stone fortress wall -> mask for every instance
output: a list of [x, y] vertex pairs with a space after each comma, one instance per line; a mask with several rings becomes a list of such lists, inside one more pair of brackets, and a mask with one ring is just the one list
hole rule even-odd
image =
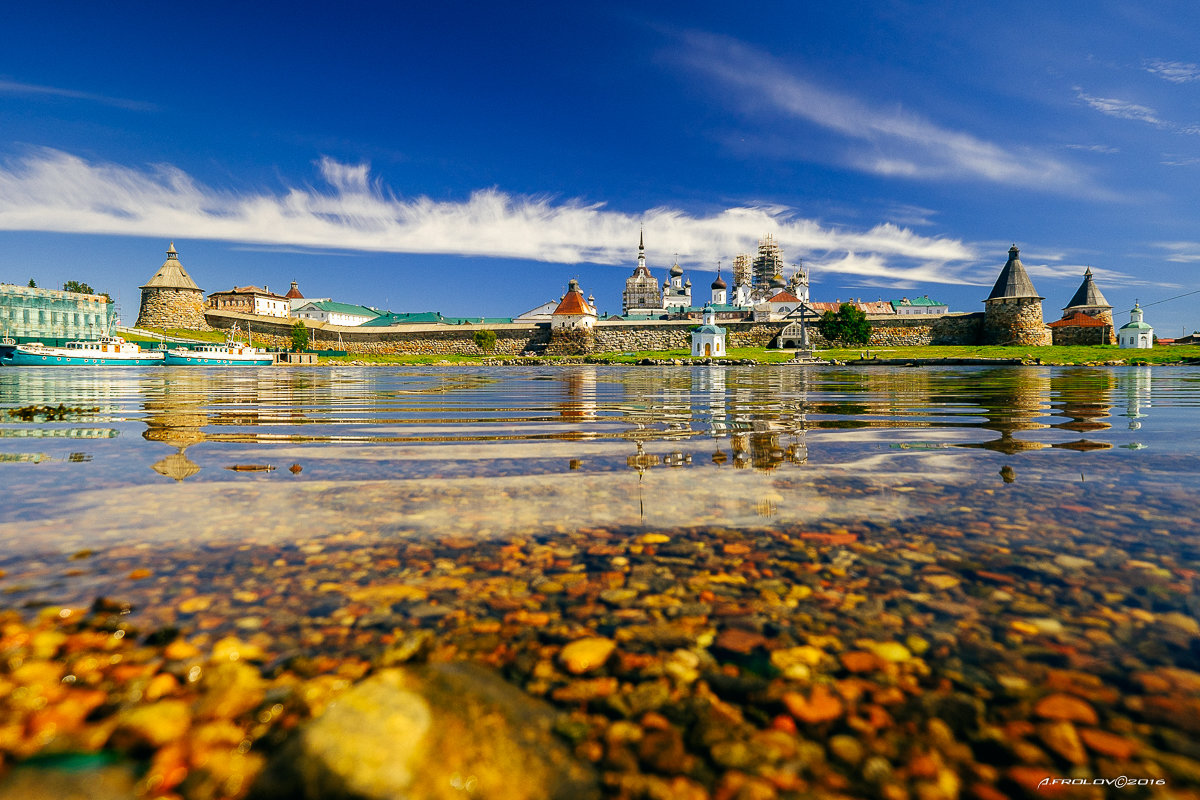
[[1007, 298], [987, 301], [986, 318], [983, 329], [983, 345], [1048, 346], [1052, 344], [1051, 330], [1044, 324], [1040, 300], [1032, 300], [1025, 298]]
[[[578, 355], [593, 352], [628, 352], [690, 349], [691, 330], [699, 323], [691, 319], [641, 322], [618, 321], [598, 322], [587, 337], [552, 340], [548, 324], [456, 325], [409, 325], [391, 328], [366, 328], [335, 326], [326, 324], [309, 325], [310, 348], [344, 350], [351, 354], [464, 355], [483, 355], [472, 339], [476, 331], [484, 329], [496, 332], [496, 344], [489, 354], [512, 357], [529, 351], [551, 355]], [[979, 343], [983, 325], [983, 313], [870, 318], [873, 329], [869, 348], [933, 345], [969, 345]], [[293, 320], [275, 320], [233, 312], [208, 310], [207, 321], [213, 328], [227, 330], [236, 322], [240, 332], [249, 329], [256, 346], [290, 348]], [[727, 347], [770, 347], [787, 322], [721, 321], [727, 330]], [[809, 331], [811, 345], [817, 348], [830, 346], [810, 324]]]
[[205, 319], [206, 306], [203, 291], [178, 288], [163, 288], [155, 287], [142, 289], [137, 325], [158, 328], [197, 330], [208, 330], [212, 329]]

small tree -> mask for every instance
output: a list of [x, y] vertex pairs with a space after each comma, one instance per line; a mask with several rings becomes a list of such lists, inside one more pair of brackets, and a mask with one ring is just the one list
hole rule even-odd
[[474, 332], [473, 337], [473, 341], [477, 348], [486, 353], [491, 353], [496, 344], [497, 336], [495, 332], [490, 330], [482, 329]]
[[32, 277], [29, 279], [28, 286], [30, 288], [37, 288], [37, 285], [34, 279]]
[[297, 320], [291, 331], [292, 350], [297, 351], [302, 351], [307, 349], [309, 345], [309, 331], [302, 321]]
[[70, 280], [63, 283], [63, 291], [70, 292], [88, 294], [97, 294], [90, 285], [78, 281]]
[[841, 303], [837, 312], [826, 311], [817, 323], [817, 329], [826, 340], [831, 342], [839, 341], [848, 346], [861, 346], [869, 342], [872, 328], [865, 313], [852, 303]]

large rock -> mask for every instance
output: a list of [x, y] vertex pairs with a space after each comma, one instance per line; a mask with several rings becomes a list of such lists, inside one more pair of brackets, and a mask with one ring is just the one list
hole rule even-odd
[[586, 800], [599, 797], [597, 778], [590, 766], [576, 760], [551, 730], [554, 710], [479, 666], [461, 662], [432, 665], [417, 669], [390, 669], [379, 672], [347, 692], [316, 719], [302, 727], [270, 763], [251, 793], [253, 800], [439, 800], [481, 798], [492, 800]]
[[[106, 765], [71, 765], [51, 767], [19, 766], [0, 779], [0, 800], [135, 800], [138, 796], [134, 769], [128, 764]], [[76, 760], [87, 761], [89, 756], [81, 756]]]

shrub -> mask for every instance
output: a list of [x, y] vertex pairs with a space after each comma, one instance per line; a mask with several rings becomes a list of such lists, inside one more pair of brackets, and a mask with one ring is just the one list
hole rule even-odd
[[307, 349], [309, 345], [309, 332], [306, 326], [301, 321], [297, 320], [291, 331], [292, 350], [297, 351], [302, 351]]
[[866, 317], [865, 313], [852, 303], [847, 302], [841, 304], [837, 312], [826, 311], [816, 324], [818, 331], [829, 342], [839, 341], [850, 347], [865, 345], [870, 339], [872, 328]]
[[496, 332], [490, 330], [482, 329], [474, 332], [473, 337], [474, 343], [479, 350], [486, 353], [490, 353], [495, 347], [497, 338]]

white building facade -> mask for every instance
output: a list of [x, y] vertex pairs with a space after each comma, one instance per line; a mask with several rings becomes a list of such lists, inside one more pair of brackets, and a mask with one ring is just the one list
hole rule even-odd
[[692, 357], [720, 357], [726, 355], [726, 329], [715, 325], [715, 313], [711, 307], [706, 306], [703, 310], [702, 324], [691, 333], [692, 350]]
[[1130, 322], [1122, 326], [1118, 332], [1118, 346], [1123, 349], [1152, 349], [1154, 341], [1153, 327], [1143, 321], [1143, 311], [1137, 303], [1130, 312], [1131, 318]]
[[355, 327], [380, 316], [378, 312], [366, 307], [330, 301], [319, 300], [307, 303], [294, 311], [293, 316], [299, 319], [306, 319], [340, 326]]

